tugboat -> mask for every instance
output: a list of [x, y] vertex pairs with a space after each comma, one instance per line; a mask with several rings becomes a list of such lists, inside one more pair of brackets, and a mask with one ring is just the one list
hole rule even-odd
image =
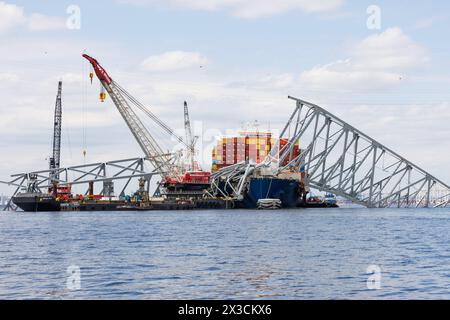
[[298, 205], [298, 207], [311, 208], [338, 208], [338, 207], [335, 195], [328, 194], [324, 197], [316, 196], [311, 195], [310, 197], [306, 199], [306, 202], [304, 202]]
[[337, 199], [335, 195], [330, 193], [328, 193], [325, 195], [324, 202], [331, 207], [337, 207]]

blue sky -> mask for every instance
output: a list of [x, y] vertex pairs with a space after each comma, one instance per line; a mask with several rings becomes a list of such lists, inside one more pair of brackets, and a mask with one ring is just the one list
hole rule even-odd
[[[81, 57], [83, 49], [98, 59], [115, 79], [176, 129], [182, 127], [182, 102], [186, 99], [190, 102], [192, 117], [203, 122], [203, 131], [220, 134], [228, 130], [238, 130], [242, 122], [256, 120], [278, 127], [287, 119], [293, 107], [286, 95], [298, 96], [322, 105], [403, 155], [450, 182], [448, 166], [450, 159], [450, 92], [450, 51], [447, 33], [450, 28], [450, 3], [446, 1], [415, 1], [285, 0], [281, 1], [257, 0], [125, 0], [103, 1], [0, 1], [0, 56], [2, 63], [0, 74], [0, 119], [1, 149], [7, 151], [0, 165], [1, 180], [12, 172], [46, 167], [45, 159], [50, 152], [51, 124], [57, 79], [64, 80], [64, 100], [63, 161], [65, 165], [140, 155], [140, 151], [111, 102], [98, 103], [98, 83], [83, 90], [87, 80], [88, 67]], [[81, 11], [81, 29], [69, 30], [66, 25], [68, 5], [77, 5]], [[367, 7], [377, 5], [381, 10], [381, 29], [367, 29]], [[209, 139], [203, 147], [207, 156], [212, 143]], [[87, 160], [82, 157], [82, 149], [88, 149]]]
[[[117, 1], [75, 1], [82, 11], [82, 29], [76, 32], [51, 32], [53, 37], [62, 37], [80, 41], [105, 42], [114, 43], [123, 50], [133, 54], [137, 57], [181, 48], [192, 51], [200, 51], [224, 65], [242, 65], [239, 67], [252, 68], [269, 67], [276, 70], [289, 70], [311, 67], [323, 61], [331, 60], [341, 55], [347, 45], [373, 33], [365, 27], [367, 18], [366, 9], [374, 1], [343, 1], [343, 5], [334, 10], [317, 13], [306, 13], [301, 10], [294, 10], [261, 18], [247, 19], [236, 17], [228, 10], [206, 11], [183, 7], [159, 5], [135, 6]], [[380, 1], [376, 3], [382, 10], [382, 24], [384, 28], [399, 26], [407, 34], [414, 35], [414, 39], [431, 49], [438, 56], [445, 55], [448, 51], [449, 43], [444, 41], [449, 25], [450, 4], [445, 1], [430, 1], [412, 4], [408, 1]], [[25, 12], [37, 12], [52, 16], [64, 16], [66, 8], [74, 1], [14, 1], [13, 3], [25, 8]], [[426, 27], [418, 28], [419, 24], [426, 24]], [[158, 1], [141, 1], [151, 3]]]

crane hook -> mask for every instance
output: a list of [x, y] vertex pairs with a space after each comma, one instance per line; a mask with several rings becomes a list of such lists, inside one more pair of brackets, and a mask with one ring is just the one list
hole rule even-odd
[[101, 87], [101, 89], [99, 97], [101, 102], [104, 102], [106, 98], [106, 94], [103, 87]]

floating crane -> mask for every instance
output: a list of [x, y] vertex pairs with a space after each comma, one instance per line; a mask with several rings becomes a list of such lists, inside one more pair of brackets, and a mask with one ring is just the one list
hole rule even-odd
[[[137, 107], [149, 117], [161, 128], [167, 133], [189, 149], [192, 147], [192, 143], [185, 141], [179, 136], [166, 124], [142, 104], [110, 77], [106, 70], [99, 64], [97, 60], [84, 53], [82, 56], [90, 62], [99, 81], [111, 98], [145, 155], [152, 164], [157, 172], [161, 172], [162, 178], [161, 185], [170, 193], [174, 194], [178, 192], [182, 193], [187, 190], [195, 190], [199, 191], [204, 190], [209, 187], [210, 173], [198, 171], [189, 171], [175, 164], [176, 155], [164, 152], [158, 143], [145, 126], [134, 111], [132, 106]], [[100, 94], [100, 100], [104, 101], [106, 97], [103, 91]]]

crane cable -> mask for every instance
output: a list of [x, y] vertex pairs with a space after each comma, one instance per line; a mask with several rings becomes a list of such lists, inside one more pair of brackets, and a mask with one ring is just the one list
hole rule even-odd
[[172, 129], [160, 119], [157, 116], [141, 103], [137, 100], [129, 93], [123, 88], [115, 82], [114, 83], [114, 84], [121, 93], [126, 97], [137, 107], [149, 117], [157, 124], [163, 129], [171, 136], [172, 136], [185, 146], [189, 148], [189, 142], [184, 141], [184, 139], [175, 133], [173, 129]]

